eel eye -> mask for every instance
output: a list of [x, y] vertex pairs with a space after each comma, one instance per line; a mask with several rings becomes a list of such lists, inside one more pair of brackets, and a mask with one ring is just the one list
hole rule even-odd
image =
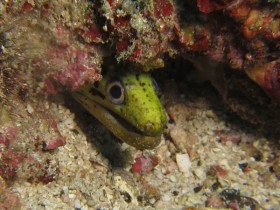
[[106, 87], [106, 91], [108, 95], [108, 98], [112, 103], [117, 104], [119, 105], [124, 103], [125, 95], [123, 84], [118, 80], [114, 80], [110, 82], [109, 82]]
[[152, 86], [154, 89], [157, 95], [160, 96], [161, 94], [161, 90], [158, 85], [156, 81], [154, 81], [156, 80], [152, 78]]

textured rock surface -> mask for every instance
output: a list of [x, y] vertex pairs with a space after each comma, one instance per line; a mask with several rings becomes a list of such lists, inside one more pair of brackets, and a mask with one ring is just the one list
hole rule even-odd
[[[244, 1], [170, 1], [154, 0], [150, 1], [112, 0], [86, 1], [53, 0], [13, 1], [0, 1], [0, 196], [0, 208], [7, 209], [53, 209], [57, 208], [66, 209], [182, 209], [193, 206], [208, 206], [237, 208], [258, 207], [275, 210], [279, 205], [279, 136], [279, 77], [279, 1], [262, 1], [258, 0]], [[69, 97], [65, 91], [74, 90], [85, 83], [99, 81], [102, 77], [102, 65], [111, 65], [111, 60], [115, 60], [130, 69], [144, 71], [166, 66], [156, 77], [164, 88], [163, 100], [170, 119], [160, 146], [153, 151], [140, 152], [118, 141]], [[223, 109], [222, 100], [238, 115], [257, 126], [252, 128]], [[210, 81], [220, 96], [209, 86], [204, 89], [198, 84], [206, 80]], [[178, 157], [187, 159], [180, 162]]]

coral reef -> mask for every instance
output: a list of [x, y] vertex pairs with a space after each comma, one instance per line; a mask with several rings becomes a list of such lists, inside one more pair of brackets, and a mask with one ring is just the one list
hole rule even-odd
[[[179, 68], [183, 69], [184, 83], [188, 82], [189, 70], [183, 66], [193, 66], [203, 79], [211, 82], [230, 109], [242, 118], [254, 124], [261, 125], [268, 133], [277, 136], [280, 129], [279, 117], [280, 91], [279, 75], [280, 67], [279, 55], [280, 49], [280, 1], [242, 0], [219, 1], [215, 0], [180, 1], [166, 0], [93, 0], [74, 1], [70, 0], [28, 0], [12, 1], [0, 1], [0, 177], [1, 187], [0, 208], [7, 209], [18, 208], [20, 203], [17, 197], [6, 185], [19, 180], [30, 183], [50, 184], [58, 179], [67, 171], [57, 155], [60, 150], [65, 150], [69, 138], [75, 136], [78, 131], [67, 116], [73, 116], [65, 106], [63, 95], [68, 91], [72, 91], [87, 83], [93, 83], [102, 79], [102, 65], [110, 66], [116, 64], [107, 60], [113, 59], [131, 69], [141, 72], [163, 67], [168, 68], [172, 65], [175, 59], [183, 59]], [[196, 113], [192, 113], [193, 107], [173, 103], [178, 97], [172, 96], [173, 100], [166, 99], [166, 106], [170, 118], [176, 125], [168, 125], [168, 135], [171, 140], [167, 145], [161, 145], [157, 151], [161, 156], [138, 154], [131, 170], [136, 176], [149, 175], [164, 161], [164, 175], [170, 174], [179, 166], [181, 172], [187, 174], [187, 170], [191, 168], [191, 161], [198, 159], [199, 153], [193, 148], [199, 138], [177, 125]], [[163, 207], [165, 203], [161, 199], [161, 194], [154, 186], [143, 179], [141, 184], [147, 188], [148, 197], [142, 196], [132, 199], [133, 192], [121, 194], [127, 201]], [[241, 137], [234, 133], [217, 129], [214, 133], [225, 147], [230, 144], [234, 148], [242, 142]], [[207, 176], [218, 179], [232, 175], [227, 167], [212, 163], [209, 167]], [[274, 156], [269, 163], [279, 179], [279, 155]], [[89, 165], [95, 167], [101, 177], [108, 169], [103, 165], [91, 160]], [[208, 203], [221, 203], [222, 194], [209, 196]], [[122, 192], [130, 192], [129, 187], [123, 186], [120, 179], [114, 186]], [[251, 173], [248, 164], [241, 163], [242, 173]], [[172, 85], [168, 84], [165, 98], [172, 90]], [[86, 172], [79, 171], [80, 177], [86, 177]], [[167, 149], [178, 159], [174, 161]], [[262, 177], [272, 177], [267, 171]], [[178, 70], [171, 67], [167, 73]], [[61, 194], [67, 194], [67, 188]], [[181, 156], [185, 161], [179, 162]], [[90, 197], [88, 192], [82, 192]], [[225, 206], [225, 203], [216, 205]], [[177, 115], [176, 110], [181, 114]]]
[[[174, 3], [171, 1], [161, 1], [157, 0], [149, 1], [121, 1], [109, 0], [107, 1], [94, 1], [94, 11], [98, 19], [97, 20], [99, 27], [102, 26], [96, 33], [104, 34], [102, 41], [113, 45], [114, 55], [118, 61], [131, 61], [142, 66], [147, 70], [154, 68], [162, 67], [165, 63], [162, 59], [165, 52], [171, 55], [175, 53], [173, 42], [175, 41], [178, 36], [179, 30], [179, 25], [176, 14]], [[99, 36], [93, 33], [96, 26], [89, 26], [90, 33], [83, 33], [85, 39], [94, 41]]]
[[3, 61], [1, 65], [4, 85], [11, 78], [17, 77], [18, 81], [25, 81], [25, 87], [20, 87], [28, 90], [28, 93], [32, 92], [28, 89], [34, 88], [33, 92], [45, 91], [48, 93], [56, 93], [62, 90], [69, 89], [75, 89], [87, 82], [94, 82], [101, 78], [100, 72], [101, 56], [96, 46], [80, 42], [75, 31], [84, 25], [86, 20], [85, 16], [89, 13], [90, 3], [86, 1], [68, 5], [67, 2], [61, 2], [35, 1], [31, 3], [27, 2], [15, 2], [1, 3], [1, 47], [2, 51], [1, 56]]
[[278, 79], [279, 65], [279, 45], [280, 35], [279, 2], [275, 1], [260, 1], [256, 0], [248, 1], [208, 1], [201, 0], [194, 4], [187, 1], [182, 5], [191, 13], [187, 15], [181, 14], [182, 24], [182, 39], [181, 37], [182, 48], [181, 55], [192, 62], [203, 78], [210, 81], [220, 93], [225, 101], [233, 111], [244, 119], [248, 120], [252, 123], [264, 126], [269, 120], [270, 122], [264, 127], [279, 127], [279, 124], [272, 115], [279, 116], [279, 83]]

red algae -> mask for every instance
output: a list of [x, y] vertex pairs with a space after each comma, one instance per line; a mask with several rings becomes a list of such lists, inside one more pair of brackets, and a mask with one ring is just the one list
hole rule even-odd
[[210, 168], [208, 172], [210, 176], [211, 175], [214, 176], [218, 178], [225, 177], [228, 173], [228, 171], [224, 169], [224, 168], [219, 165], [214, 165], [210, 166]]
[[7, 187], [5, 183], [0, 176], [0, 209], [7, 210], [16, 210], [21, 208], [21, 205], [19, 197], [15, 194], [17, 193], [12, 192], [12, 190]]
[[223, 1], [211, 0], [197, 0], [197, 5], [199, 8], [201, 12], [206, 13], [210, 13], [214, 11], [220, 10], [226, 8], [227, 6], [232, 4], [232, 2], [236, 2], [236, 0], [232, 0], [228, 1], [224, 0]]
[[[204, 13], [205, 20], [196, 21], [186, 18], [185, 24], [182, 28], [183, 33], [181, 39], [182, 49], [186, 55], [186, 59], [193, 58], [190, 60], [196, 63], [196, 55], [198, 59], [205, 58], [213, 63], [222, 64], [229, 66], [231, 70], [237, 70], [246, 77], [246, 73], [249, 74], [250, 79], [252, 79], [251, 69], [256, 68], [265, 75], [267, 71], [265, 66], [272, 62], [279, 53], [279, 48], [277, 43], [279, 42], [280, 21], [277, 9], [270, 9], [275, 6], [279, 7], [278, 3], [268, 2], [264, 3], [258, 0], [248, 1], [219, 1], [211, 0], [203, 1], [198, 0], [196, 5], [202, 13]], [[253, 79], [263, 88], [265, 92], [269, 92], [268, 95], [278, 102], [277, 90], [269, 90], [269, 82], [263, 82], [259, 80]], [[215, 79], [209, 78], [215, 87]], [[274, 81], [275, 89], [279, 89], [276, 84]], [[205, 76], [207, 79], [207, 71], [204, 71]], [[225, 21], [218, 21], [224, 17]], [[273, 75], [273, 73], [267, 73], [267, 75]], [[266, 75], [266, 78], [271, 77]], [[221, 74], [216, 73], [217, 76]], [[195, 13], [193, 15], [199, 15]]]
[[271, 62], [251, 68], [246, 69], [246, 72], [250, 78], [254, 81], [265, 90], [267, 94], [277, 102], [280, 104], [280, 85], [279, 81], [280, 75], [279, 73], [280, 69], [280, 60], [276, 60]]
[[[264, 143], [259, 139], [254, 143], [240, 135], [240, 130], [228, 125], [212, 112], [205, 112], [209, 107], [206, 102], [200, 103], [188, 96], [192, 94], [175, 93], [169, 83], [165, 87], [172, 95], [167, 103], [170, 122], [161, 145], [153, 152], [137, 156], [133, 163], [129, 163], [127, 170], [113, 168], [102, 155], [103, 148], [98, 148], [89, 141], [104, 138], [98, 134], [91, 138], [92, 128], [87, 134], [71, 121], [73, 117], [65, 106], [62, 96], [65, 91], [72, 91], [87, 83], [94, 83], [102, 78], [102, 65], [110, 65], [105, 61], [108, 57], [145, 71], [165, 66], [172, 69], [172, 74], [183, 67], [185, 77], [190, 69], [185, 69], [184, 65], [188, 61], [202, 75], [203, 79], [209, 80], [218, 91], [227, 105], [242, 118], [254, 123], [262, 124], [272, 119], [270, 126], [276, 131], [279, 127], [279, 105], [280, 101], [279, 70], [279, 40], [280, 34], [279, 3], [275, 1], [209, 0], [185, 1], [162, 0], [140, 1], [115, 0], [89, 1], [4, 1], [0, 3], [0, 138], [0, 183], [26, 183], [30, 185], [15, 186], [25, 198], [40, 196], [42, 192], [25, 192], [32, 187], [51, 189], [53, 193], [47, 202], [43, 199], [34, 202], [32, 208], [58, 208], [51, 202], [57, 198], [63, 207], [84, 206], [98, 209], [119, 207], [171, 209], [185, 208], [202, 205], [220, 207], [241, 208], [245, 201], [252, 206], [258, 206], [257, 202], [233, 190], [225, 191], [224, 195], [217, 196], [217, 192], [227, 187], [240, 187], [244, 194], [248, 194], [266, 205], [276, 206], [277, 203], [264, 197], [276, 192], [272, 188], [279, 178], [279, 158], [276, 154], [277, 149]], [[15, 193], [5, 186], [0, 189], [0, 209], [18, 208], [21, 204]], [[178, 169], [175, 156], [183, 152], [189, 159], [187, 172]], [[242, 147], [255, 148], [260, 147], [264, 150], [259, 159]], [[180, 82], [174, 81], [174, 88], [193, 86], [181, 77]], [[118, 184], [111, 181], [117, 176], [126, 180]], [[179, 66], [174, 58], [183, 59], [187, 61]], [[255, 182], [262, 192], [254, 192]], [[225, 165], [230, 164], [230, 170], [218, 161], [224, 160]], [[129, 148], [125, 151], [134, 154], [135, 150]], [[191, 194], [192, 189], [197, 189], [195, 194]], [[269, 167], [264, 166], [266, 160]], [[144, 175], [139, 176], [130, 173]]]
[[132, 166], [132, 173], [146, 174], [152, 171], [154, 167], [158, 164], [158, 159], [155, 157], [148, 157], [140, 156], [135, 159], [135, 162]]
[[18, 152], [9, 151], [9, 150], [1, 153], [2, 155], [0, 166], [0, 174], [4, 179], [13, 180], [15, 179], [17, 174], [17, 170], [19, 166], [23, 161], [24, 160], [24, 156], [22, 152], [18, 153]]
[[[13, 40], [12, 45], [6, 46], [4, 41], [6, 61], [2, 66], [5, 72], [5, 65], [11, 65], [12, 62], [19, 69], [13, 69], [18, 79], [24, 81], [29, 81], [29, 88], [33, 88], [37, 92], [55, 93], [70, 89], [75, 89], [87, 82], [93, 82], [97, 81], [101, 78], [100, 71], [102, 61], [100, 56], [97, 52], [96, 46], [87, 44], [82, 44], [78, 39], [78, 35], [76, 31], [83, 30], [84, 25], [88, 24], [87, 19], [82, 15], [87, 16], [87, 11], [89, 7], [89, 3], [82, 6], [79, 4], [69, 8], [69, 11], [81, 7], [81, 13], [72, 17], [72, 23], [65, 17], [63, 18], [59, 15], [68, 15], [65, 13], [57, 14], [51, 11], [55, 6], [57, 10], [63, 10], [63, 5], [57, 5], [53, 2], [41, 5], [41, 3], [35, 1], [32, 5], [26, 1], [21, 7], [15, 3], [9, 5], [9, 9], [13, 14], [7, 13], [4, 20], [6, 25], [4, 26], [11, 29], [4, 31], [7, 40]], [[24, 58], [26, 63], [29, 63], [29, 67], [27, 70], [24, 65], [20, 64], [22, 58]], [[16, 29], [8, 23], [19, 25]], [[22, 15], [22, 10], [28, 12]], [[14, 53], [18, 58], [13, 57]], [[18, 55], [17, 51], [21, 52]]]
[[154, 14], [156, 18], [164, 18], [170, 16], [174, 13], [174, 7], [172, 3], [173, 2], [161, 0], [153, 0], [154, 6]]
[[[115, 55], [118, 61], [131, 61], [140, 64], [146, 69], [162, 67], [162, 56], [164, 53], [173, 54], [175, 51], [171, 43], [179, 33], [177, 27], [178, 23], [174, 6], [172, 1], [149, 1], [148, 3], [145, 1], [134, 1], [128, 2], [123, 5], [118, 1], [107, 1], [108, 5], [105, 3], [101, 9], [100, 2], [94, 2], [94, 11], [99, 14], [100, 21], [104, 22], [106, 19], [103, 29], [106, 33], [108, 35], [107, 42], [115, 46]], [[142, 8], [141, 4], [145, 4], [145, 8]]]

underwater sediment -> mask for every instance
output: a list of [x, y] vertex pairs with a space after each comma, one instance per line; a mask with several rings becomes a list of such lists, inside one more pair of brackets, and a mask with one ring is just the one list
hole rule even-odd
[[[0, 170], [1, 182], [0, 209], [43, 208], [111, 209], [115, 208], [164, 209], [211, 206], [235, 209], [247, 205], [256, 208], [276, 209], [280, 195], [276, 186], [279, 181], [279, 110], [280, 92], [279, 77], [280, 1], [234, 0], [228, 1], [202, 0], [181, 2], [169, 0], [137, 1], [126, 0], [70, 1], [35, 0], [31, 1], [0, 1]], [[142, 152], [119, 142], [72, 100], [68, 93], [88, 83], [94, 84], [102, 79], [103, 69], [115, 67], [137, 72], [151, 72], [163, 88], [161, 99], [166, 109], [169, 120], [160, 145], [155, 150]], [[238, 116], [236, 120], [229, 119], [228, 110]], [[211, 82], [211, 88], [203, 86], [206, 81]], [[40, 197], [39, 203], [34, 201]]]

